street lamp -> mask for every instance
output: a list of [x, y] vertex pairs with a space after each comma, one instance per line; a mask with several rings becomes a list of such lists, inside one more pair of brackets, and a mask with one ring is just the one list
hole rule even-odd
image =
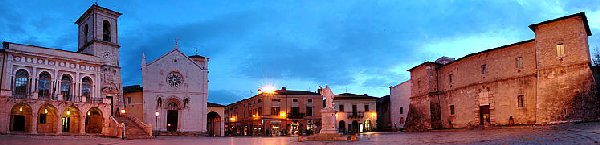
[[159, 114], [159, 113], [157, 110], [155, 113], [155, 124], [157, 128], [157, 135], [156, 135], [157, 137], [160, 133], [160, 129], [157, 122]]

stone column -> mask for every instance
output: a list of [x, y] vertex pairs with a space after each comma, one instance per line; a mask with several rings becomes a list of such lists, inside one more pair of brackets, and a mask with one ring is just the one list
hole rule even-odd
[[31, 125], [31, 129], [30, 133], [35, 134], [37, 134], [37, 129], [38, 117], [38, 113], [36, 110], [34, 113], [33, 108], [32, 106], [32, 117], [31, 121], [32, 121]]
[[57, 110], [57, 130], [56, 134], [58, 135], [62, 134], [62, 116], [64, 112], [63, 113], [64, 109], [63, 107], [61, 110]]
[[82, 134], [82, 135], [86, 134], [85, 129], [86, 125], [85, 127], [85, 124], [87, 116], [87, 112], [81, 112], [79, 113], [83, 115], [80, 115], [80, 134]]

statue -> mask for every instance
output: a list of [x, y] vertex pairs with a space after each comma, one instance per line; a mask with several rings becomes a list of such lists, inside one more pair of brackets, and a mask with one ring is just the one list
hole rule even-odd
[[330, 88], [326, 85], [326, 87], [325, 88], [319, 87], [320, 89], [320, 94], [326, 98], [326, 104], [325, 108], [329, 109], [333, 109], [334, 108], [333, 104], [333, 100], [335, 96], [334, 95]]

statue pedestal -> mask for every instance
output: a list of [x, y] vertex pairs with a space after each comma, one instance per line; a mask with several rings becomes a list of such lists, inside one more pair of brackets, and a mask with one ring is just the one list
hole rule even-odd
[[307, 137], [306, 136], [306, 140], [311, 141], [311, 140], [316, 141], [344, 141], [348, 140], [348, 137], [337, 132], [337, 130], [335, 127], [336, 121], [335, 110], [332, 108], [323, 108], [321, 111], [321, 117], [322, 127], [320, 133]]
[[323, 108], [321, 111], [322, 118], [321, 123], [322, 121], [322, 127], [320, 133], [327, 133], [329, 134], [338, 133], [336, 128], [335, 127], [336, 120], [335, 111], [333, 108]]

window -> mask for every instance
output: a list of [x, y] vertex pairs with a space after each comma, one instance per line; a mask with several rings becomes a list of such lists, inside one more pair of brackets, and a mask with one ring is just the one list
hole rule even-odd
[[162, 102], [162, 99], [159, 97], [157, 100], [157, 108], [162, 107], [162, 104], [161, 106]]
[[313, 112], [313, 111], [312, 107], [306, 107], [306, 116], [312, 116]]
[[39, 119], [39, 123], [42, 124], [46, 124], [46, 117], [47, 119], [46, 114], [40, 114]]
[[364, 111], [367, 112], [369, 111], [369, 105], [364, 105]]
[[103, 41], [111, 41], [111, 26], [108, 20], [104, 20], [103, 23]]
[[262, 107], [258, 107], [257, 112], [258, 116], [262, 116], [263, 114]]
[[400, 114], [403, 114], [403, 107], [400, 107]]
[[272, 99], [272, 102], [280, 102], [280, 99]]
[[60, 89], [61, 93], [62, 94], [65, 101], [71, 101], [71, 87], [72, 83], [71, 78], [69, 75], [63, 75], [61, 81], [61, 85]]
[[38, 80], [38, 97], [41, 99], [49, 99], [50, 95], [50, 85], [51, 81], [50, 79], [50, 75], [48, 72], [44, 71], [45, 72], [40, 73]]
[[564, 45], [561, 43], [557, 44], [556, 47], [557, 57], [563, 57], [565, 56], [564, 51]]
[[293, 102], [298, 102], [298, 99], [293, 99]]
[[523, 68], [523, 57], [517, 57], [516, 60], [516, 68], [520, 69]]
[[339, 105], [339, 112], [344, 112], [344, 105]]
[[88, 40], [88, 25], [86, 25], [88, 24], [84, 25], [84, 31], [83, 29], [84, 33], [84, 37], [83, 35], [84, 38], [84, 41], [87, 42]]
[[262, 99], [258, 99], [258, 103], [261, 103], [262, 101]]
[[292, 114], [299, 114], [299, 107], [291, 107], [291, 110]]
[[517, 97], [518, 101], [518, 107], [524, 107], [524, 95], [520, 95]]
[[28, 82], [29, 79], [28, 72], [22, 69], [20, 70], [18, 70], [15, 75], [16, 75], [15, 84], [15, 92], [14, 90], [15, 95], [25, 95], [27, 94]]
[[279, 115], [280, 109], [280, 107], [272, 107], [271, 110], [271, 115]]
[[91, 99], [91, 85], [92, 83], [90, 78], [88, 77], [86, 77], [82, 79], [81, 89], [82, 95], [83, 98], [84, 96], [89, 103], [90, 100], [88, 99]]
[[128, 104], [131, 104], [131, 97], [127, 97], [127, 100]]
[[307, 102], [312, 102], [312, 99], [308, 99]]
[[453, 81], [453, 74], [449, 74], [449, 78], [448, 76], [449, 80], [450, 85]]
[[455, 114], [455, 109], [454, 105], [450, 105], [449, 108], [450, 106], [450, 114], [453, 115]]
[[487, 70], [487, 65], [485, 64], [484, 63], [481, 67], [481, 74], [486, 74]]

